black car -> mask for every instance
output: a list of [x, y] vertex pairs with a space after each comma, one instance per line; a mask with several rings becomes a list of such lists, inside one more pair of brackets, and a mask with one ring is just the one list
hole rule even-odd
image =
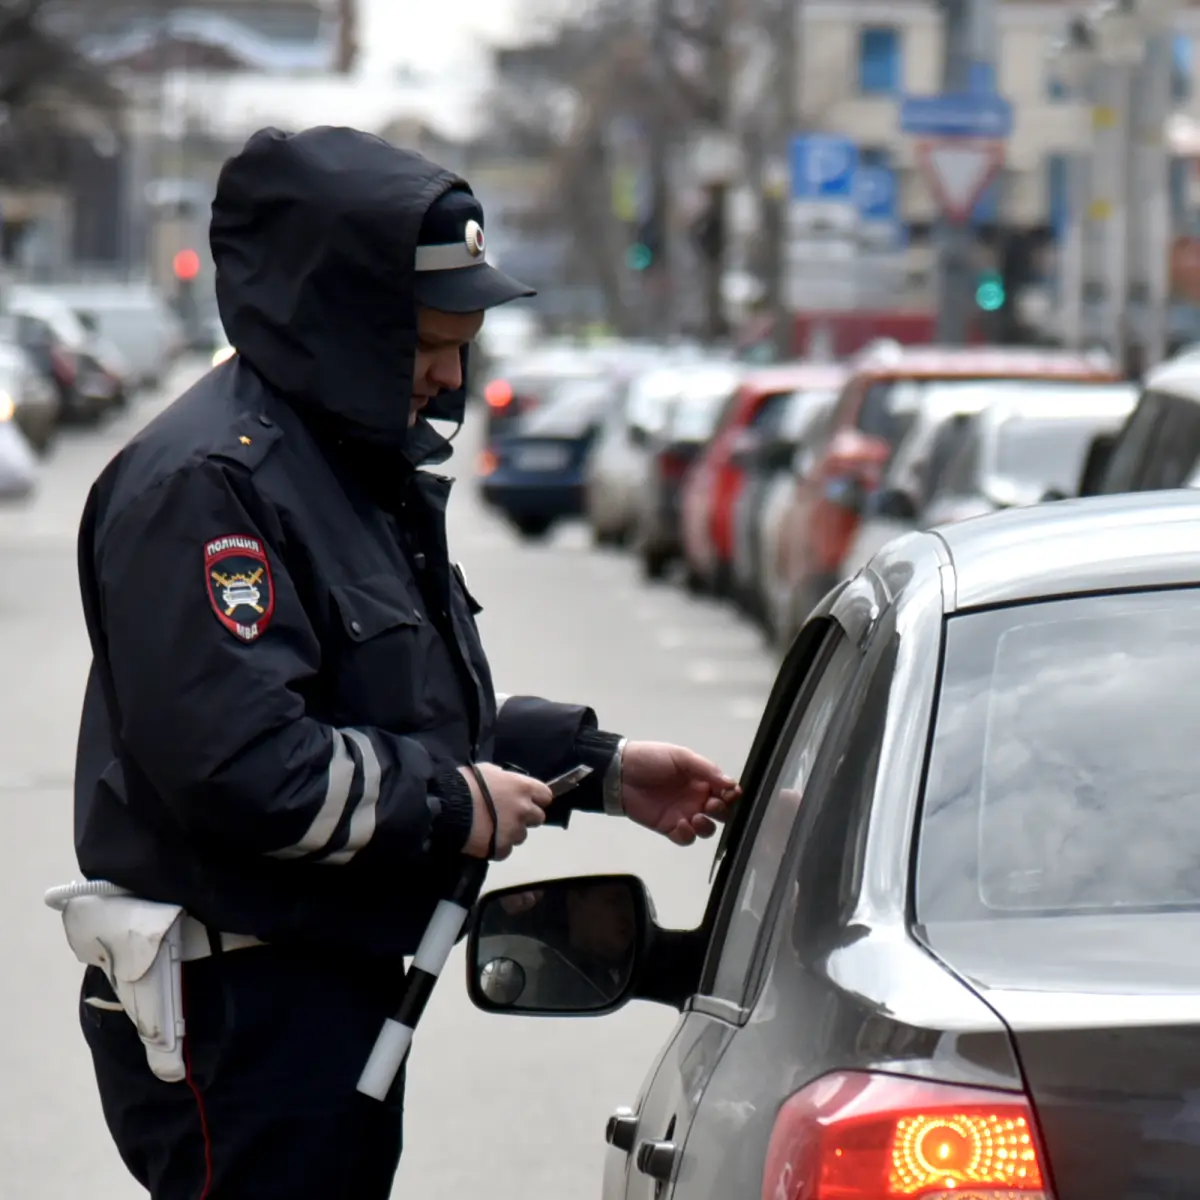
[[1190, 697], [1200, 662], [1200, 495], [1174, 492], [1039, 505], [897, 539], [817, 607], [788, 651], [743, 773], [744, 798], [725, 833], [705, 917], [695, 930], [660, 926], [643, 882], [630, 874], [529, 882], [484, 896], [472, 916], [466, 959], [471, 999], [489, 1013], [577, 1016], [612, 1012], [634, 998], [669, 1006], [680, 1016], [638, 1094], [608, 1120], [603, 1200], [948, 1200], [1112, 1200], [1192, 1196], [1200, 1186], [1200, 813]]
[[477, 471], [481, 497], [488, 506], [504, 515], [513, 527], [526, 539], [542, 539], [562, 520], [579, 516], [584, 512], [584, 471], [589, 453], [607, 408], [617, 400], [613, 381], [603, 378], [561, 381], [545, 393], [541, 403], [489, 432], [488, 442], [479, 457]]

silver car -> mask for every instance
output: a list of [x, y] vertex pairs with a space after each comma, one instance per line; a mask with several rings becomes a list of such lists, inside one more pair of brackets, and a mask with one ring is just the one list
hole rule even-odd
[[789, 649], [744, 772], [745, 801], [727, 829], [704, 922], [693, 931], [661, 928], [642, 880], [626, 874], [529, 883], [487, 894], [473, 913], [466, 956], [472, 1001], [488, 1012], [570, 1016], [609, 1013], [634, 998], [672, 1006], [680, 1017], [638, 1095], [608, 1120], [604, 1200], [913, 1200], [957, 1195], [975, 1200], [1094, 1200], [1195, 1194], [1200, 1185], [1194, 1098], [1200, 1063], [1200, 811], [1191, 695], [1200, 661], [1200, 494], [1171, 491], [1023, 508], [896, 540], [821, 602]]

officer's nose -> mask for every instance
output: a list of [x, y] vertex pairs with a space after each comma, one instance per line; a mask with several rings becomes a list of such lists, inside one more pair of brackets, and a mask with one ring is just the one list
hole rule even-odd
[[461, 357], [458, 348], [447, 348], [438, 355], [431, 373], [439, 388], [446, 391], [455, 391], [462, 387], [463, 379]]

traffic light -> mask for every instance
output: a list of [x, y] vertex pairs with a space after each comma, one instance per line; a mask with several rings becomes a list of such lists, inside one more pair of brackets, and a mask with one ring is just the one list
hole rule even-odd
[[638, 272], [646, 271], [657, 265], [662, 256], [664, 239], [663, 221], [660, 212], [653, 211], [635, 223], [633, 240], [626, 252], [626, 263], [630, 270]]
[[181, 249], [173, 258], [173, 268], [176, 278], [182, 282], [187, 283], [195, 280], [201, 272], [201, 259], [194, 249]]
[[643, 271], [648, 269], [653, 265], [654, 255], [650, 247], [643, 242], [634, 242], [626, 251], [626, 261], [629, 269], [635, 271]]
[[975, 301], [978, 308], [986, 313], [994, 313], [1000, 311], [1006, 303], [1007, 294], [1004, 282], [1000, 272], [993, 270], [989, 270], [982, 273], [978, 281], [975, 294]]

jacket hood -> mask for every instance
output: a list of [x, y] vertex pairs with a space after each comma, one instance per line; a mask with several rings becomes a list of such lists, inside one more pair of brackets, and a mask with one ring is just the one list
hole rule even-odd
[[[302, 408], [310, 408], [345, 437], [402, 450], [413, 464], [445, 460], [451, 448], [422, 415], [411, 431], [408, 427], [417, 332], [414, 290], [415, 256], [422, 221], [432, 202], [452, 188], [470, 190], [465, 181], [414, 152], [398, 149], [378, 137], [348, 128], [320, 127], [292, 135], [271, 127], [256, 132], [221, 171], [213, 204], [210, 232], [219, 313], [233, 348], [275, 391]], [[466, 390], [437, 397], [425, 415], [461, 423]]]

